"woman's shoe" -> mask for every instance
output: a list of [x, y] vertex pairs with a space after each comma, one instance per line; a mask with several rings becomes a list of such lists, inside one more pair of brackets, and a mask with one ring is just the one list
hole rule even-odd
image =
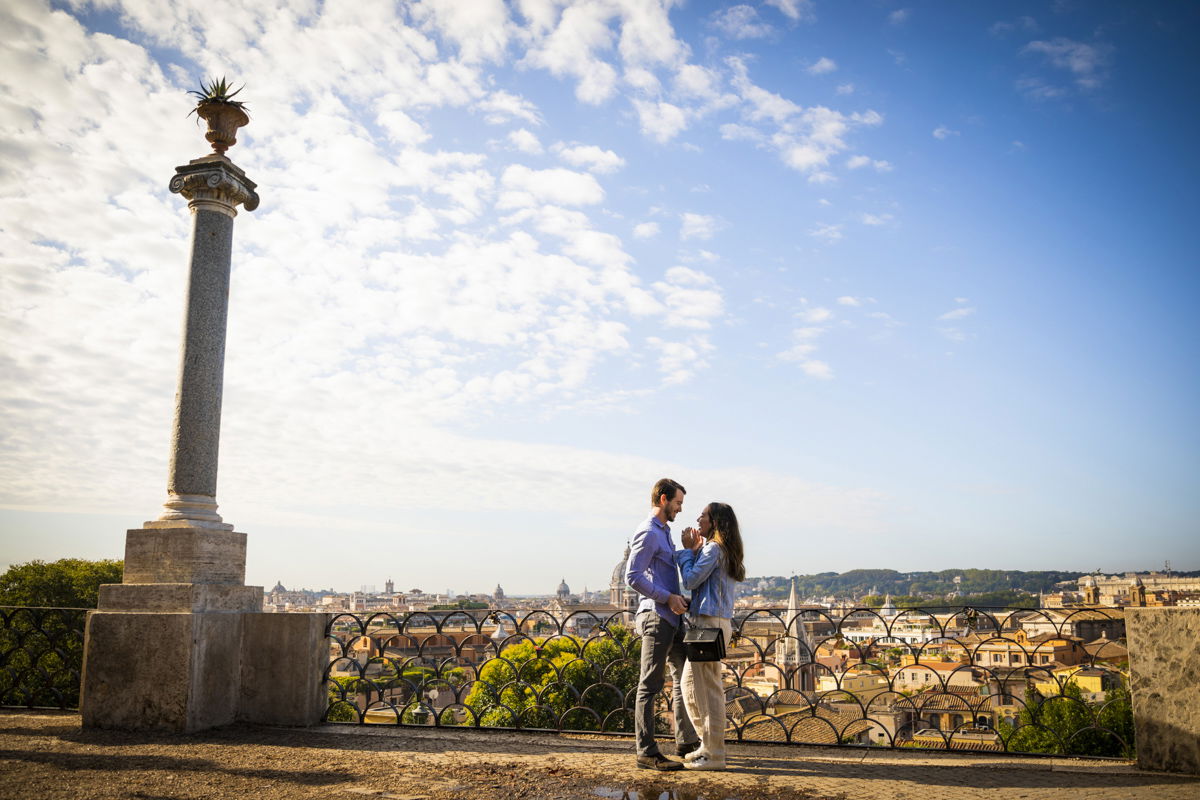
[[683, 761], [686, 763], [702, 757], [708, 757], [708, 753], [702, 749], [696, 749], [683, 757]]
[[724, 761], [717, 761], [706, 755], [702, 755], [684, 762], [684, 768], [690, 770], [722, 770], [726, 769], [726, 765]]

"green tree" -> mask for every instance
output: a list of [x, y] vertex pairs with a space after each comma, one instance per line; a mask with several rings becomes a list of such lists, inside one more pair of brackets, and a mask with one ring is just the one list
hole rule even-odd
[[121, 583], [123, 573], [123, 562], [118, 560], [91, 561], [80, 559], [62, 559], [48, 563], [39, 560], [13, 565], [0, 577], [0, 606], [52, 607], [61, 608], [93, 608], [97, 606], [99, 585]]
[[632, 731], [632, 716], [618, 712], [625, 707], [625, 699], [638, 684], [640, 641], [624, 626], [614, 625], [609, 628], [609, 635], [582, 640], [567, 636], [514, 643], [504, 648], [499, 657], [485, 663], [464, 702], [478, 717], [480, 726], [513, 726], [559, 728], [575, 730]]
[[64, 559], [50, 563], [35, 561], [10, 566], [0, 577], [0, 608], [0, 631], [0, 653], [5, 654], [0, 667], [0, 705], [72, 709], [78, 707], [83, 646], [84, 609], [96, 607], [100, 584], [121, 582], [123, 565], [121, 561], [90, 561], [79, 559]]
[[357, 721], [358, 715], [355, 710], [360, 686], [360, 679], [355, 677], [331, 677], [328, 680], [329, 706], [326, 713], [326, 720], [332, 722], [348, 722]]
[[1032, 687], [1027, 691], [1026, 706], [1019, 713], [1016, 725], [1000, 719], [996, 729], [1006, 741], [1010, 751], [1040, 753], [1133, 758], [1134, 750], [1132, 709], [1128, 690], [1122, 687], [1107, 691], [1103, 704], [1089, 704], [1083, 700], [1081, 689], [1072, 680], [1064, 686], [1061, 695], [1045, 698]]

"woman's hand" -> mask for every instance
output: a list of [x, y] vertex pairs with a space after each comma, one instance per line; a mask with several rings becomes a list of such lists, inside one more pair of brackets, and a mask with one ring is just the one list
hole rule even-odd
[[681, 536], [681, 543], [684, 548], [695, 551], [699, 549], [704, 544], [704, 539], [695, 528], [689, 528], [684, 530]]

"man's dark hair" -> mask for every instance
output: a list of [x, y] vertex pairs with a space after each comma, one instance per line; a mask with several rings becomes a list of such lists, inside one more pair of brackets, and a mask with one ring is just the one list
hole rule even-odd
[[656, 482], [652, 490], [651, 497], [653, 507], [658, 507], [660, 503], [660, 498], [665, 496], [667, 501], [673, 500], [677, 492], [686, 494], [686, 491], [682, 485], [672, 479], [666, 478], [662, 478]]

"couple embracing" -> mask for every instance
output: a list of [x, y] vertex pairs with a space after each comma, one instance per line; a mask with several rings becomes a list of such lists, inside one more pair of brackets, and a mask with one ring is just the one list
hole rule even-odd
[[[725, 769], [725, 700], [720, 661], [696, 662], [687, 660], [683, 641], [686, 625], [721, 629], [725, 642], [730, 642], [735, 583], [744, 579], [743, 547], [734, 510], [725, 503], [709, 503], [699, 515], [696, 527], [683, 530], [680, 549], [675, 548], [669, 525], [682, 510], [686, 489], [674, 480], [663, 478], [654, 485], [651, 495], [652, 513], [634, 535], [626, 568], [626, 582], [642, 596], [636, 620], [642, 638], [640, 672], [635, 708], [637, 767], [664, 771], [681, 769], [716, 770]], [[673, 753], [684, 758], [682, 762], [665, 757], [655, 739], [654, 701], [665, 683], [665, 671], [669, 665], [672, 672], [676, 746]], [[683, 588], [691, 592], [691, 600], [682, 595]]]

